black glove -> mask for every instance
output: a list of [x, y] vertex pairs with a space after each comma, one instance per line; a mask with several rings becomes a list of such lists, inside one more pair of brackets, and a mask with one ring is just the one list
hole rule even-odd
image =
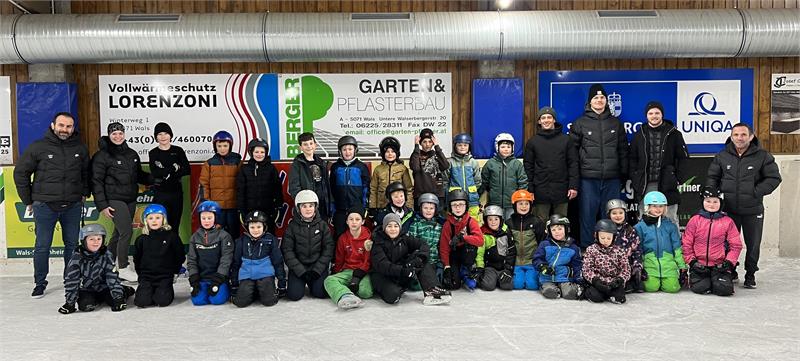
[[645, 269], [642, 269], [641, 272], [641, 279], [642, 281], [646, 281], [648, 279], [648, 275]]
[[717, 266], [718, 271], [728, 273], [732, 273], [735, 267], [730, 261], [726, 260], [725, 261]]
[[598, 277], [597, 277], [592, 280], [591, 284], [597, 289], [605, 293], [609, 293], [610, 291], [610, 286], [604, 282]]
[[622, 278], [618, 277], [617, 277], [613, 279], [609, 285], [610, 288], [612, 289], [617, 288], [624, 284], [624, 280]]
[[421, 269], [425, 264], [425, 260], [423, 260], [423, 258], [419, 256], [415, 256], [410, 260], [409, 264], [412, 268], [417, 269]]
[[356, 276], [352, 277], [347, 286], [353, 294], [358, 294], [359, 287], [360, 281], [361, 283], [361, 278], [355, 277]]
[[452, 236], [449, 245], [451, 249], [457, 248], [456, 247], [458, 243], [463, 243], [464, 236], [463, 235], [459, 233], [459, 234]]
[[707, 267], [699, 262], [697, 259], [694, 259], [690, 261], [689, 266], [691, 271], [697, 273], [701, 273], [707, 271]]
[[687, 287], [688, 285], [688, 273], [686, 269], [680, 269], [679, 272], [679, 283], [681, 286], [682, 287]]
[[216, 273], [211, 276], [210, 277], [211, 284], [208, 292], [210, 296], [215, 296], [218, 292], [220, 288], [221, 285], [226, 282], [227, 277], [221, 274], [217, 273]]
[[473, 269], [469, 277], [475, 280], [480, 280], [482, 277], [484, 273], [484, 268], [477, 268]]
[[548, 264], [541, 264], [539, 267], [539, 272], [544, 275], [554, 275], [555, 273], [553, 268]]
[[189, 277], [189, 281], [191, 289], [191, 295], [192, 297], [196, 297], [199, 293], [201, 288], [200, 285], [200, 278], [199, 274], [194, 274]]
[[71, 303], [65, 303], [65, 304], [61, 306], [58, 310], [59, 313], [64, 314], [70, 314], [76, 312], [76, 308], [74, 303], [70, 304]]
[[454, 277], [453, 272], [451, 267], [445, 267], [443, 271], [443, 283], [445, 286], [445, 288], [452, 288], [453, 282]]
[[127, 308], [127, 306], [126, 302], [124, 298], [118, 298], [120, 299], [115, 299], [112, 301], [111, 310], [114, 312], [118, 312], [123, 310]]
[[311, 283], [318, 279], [321, 275], [315, 271], [311, 270], [307, 270], [302, 276], [303, 280], [307, 283]]
[[279, 279], [278, 282], [276, 290], [276, 294], [278, 298], [282, 298], [286, 296], [287, 287], [286, 282], [287, 281], [283, 279]]
[[505, 270], [500, 273], [499, 280], [501, 282], [508, 282], [508, 279], [512, 279], [513, 278], [513, 274], [507, 270]]

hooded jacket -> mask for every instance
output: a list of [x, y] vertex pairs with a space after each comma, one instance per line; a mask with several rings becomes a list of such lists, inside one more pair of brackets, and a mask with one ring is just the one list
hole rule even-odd
[[[329, 214], [331, 199], [331, 193], [329, 177], [328, 162], [324, 160], [314, 153], [313, 161], [307, 160], [304, 154], [301, 153], [295, 157], [291, 165], [291, 169], [289, 173], [288, 192], [294, 198], [302, 190], [311, 190], [315, 192], [319, 199], [319, 211], [323, 218], [329, 218]], [[312, 174], [312, 166], [319, 167], [320, 182], [315, 181], [315, 174]]]
[[620, 179], [628, 175], [628, 145], [624, 126], [618, 118], [612, 115], [608, 106], [601, 114], [595, 113], [587, 102], [583, 115], [573, 122], [570, 132], [570, 136], [577, 151], [579, 159], [580, 177], [591, 179]]
[[[43, 138], [31, 143], [20, 157], [14, 170], [14, 180], [20, 200], [26, 205], [31, 205], [34, 201], [47, 202], [79, 202], [83, 196], [89, 197], [90, 193], [90, 163], [87, 147], [80, 142], [77, 130], [65, 140], [61, 140], [49, 127]], [[34, 178], [31, 183], [31, 174]]]
[[636, 225], [635, 229], [640, 238], [644, 255], [643, 260], [644, 269], [647, 273], [649, 277], [672, 278], [679, 278], [679, 269], [686, 269], [686, 265], [683, 257], [680, 235], [677, 226], [668, 219], [662, 216], [660, 221], [651, 221], [645, 218]]
[[487, 192], [488, 194], [486, 206], [495, 205], [505, 208], [513, 207], [511, 200], [511, 196], [516, 190], [528, 188], [528, 179], [525, 173], [523, 164], [512, 155], [506, 158], [502, 158], [498, 153], [493, 158], [487, 161], [484, 165], [481, 171], [481, 177], [482, 181], [479, 193]]
[[331, 166], [329, 178], [330, 187], [333, 197], [333, 202], [337, 211], [345, 211], [357, 205], [368, 208], [369, 197], [370, 193], [370, 182], [371, 182], [369, 170], [365, 164], [357, 159], [352, 160], [348, 166], [341, 158]]
[[238, 153], [230, 152], [224, 157], [216, 153], [202, 165], [200, 173], [199, 181], [202, 193], [201, 198], [211, 200], [217, 202], [222, 209], [237, 209], [237, 198], [236, 181], [242, 159]]
[[629, 281], [631, 274], [631, 269], [629, 264], [626, 250], [616, 244], [612, 244], [608, 247], [604, 247], [597, 242], [587, 248], [583, 258], [583, 265], [582, 270], [584, 279], [590, 283], [597, 279], [607, 284], [617, 278], [621, 278], [625, 281]]
[[233, 284], [236, 285], [243, 280], [259, 280], [268, 277], [274, 277], [281, 282], [286, 280], [283, 258], [278, 239], [274, 236], [266, 232], [257, 238], [254, 238], [247, 233], [238, 238], [235, 243], [231, 269], [231, 279]]
[[284, 197], [282, 185], [277, 169], [272, 164], [269, 156], [260, 162], [251, 159], [245, 164], [240, 167], [236, 180], [236, 186], [237, 206], [243, 216], [253, 211], [258, 210], [266, 213], [271, 224], [273, 224], [284, 202]]
[[468, 193], [469, 199], [469, 206], [480, 206], [480, 195], [478, 192], [482, 184], [481, 169], [477, 161], [472, 157], [471, 152], [461, 156], [454, 151], [452, 156], [449, 160], [449, 185], [448, 192], [453, 190], [460, 189]]
[[730, 213], [745, 215], [752, 215], [763, 214], [764, 210], [763, 203], [763, 197], [773, 192], [782, 181], [779, 169], [771, 154], [760, 147], [758, 139], [754, 137], [748, 148], [740, 158], [730, 138], [726, 141], [725, 148], [716, 154], [708, 170], [707, 184], [720, 190], [725, 195], [724, 210]]
[[531, 264], [532, 257], [538, 247], [539, 241], [543, 240], [545, 235], [545, 223], [531, 212], [527, 214], [523, 215], [514, 212], [505, 223], [508, 227], [508, 229], [516, 243], [517, 253], [516, 265], [519, 266]]
[[643, 197], [648, 181], [649, 160], [651, 153], [649, 149], [650, 138], [655, 131], [661, 133], [661, 164], [658, 176], [658, 190], [666, 196], [670, 205], [680, 203], [680, 195], [677, 187], [687, 180], [686, 168], [686, 161], [689, 157], [687, 148], [681, 132], [676, 129], [671, 121], [663, 120], [662, 124], [656, 128], [652, 128], [645, 122], [634, 135], [630, 147], [630, 177], [634, 191], [634, 198], [638, 203]]
[[353, 237], [349, 229], [342, 234], [339, 238], [336, 247], [336, 252], [335, 261], [333, 267], [333, 272], [336, 273], [346, 270], [361, 270], [366, 274], [370, 269], [370, 254], [373, 243], [371, 239], [371, 231], [362, 225], [359, 237]]
[[403, 269], [408, 261], [414, 257], [418, 257], [428, 263], [429, 249], [427, 243], [417, 238], [401, 233], [397, 238], [393, 239], [389, 238], [384, 232], [379, 230], [373, 233], [373, 244], [371, 252], [371, 266], [372, 271], [393, 278], [399, 278], [403, 276]]
[[295, 214], [287, 226], [282, 242], [281, 247], [286, 265], [296, 276], [301, 276], [309, 270], [321, 275], [327, 270], [334, 255], [335, 245], [330, 228], [317, 211], [312, 221], [305, 221], [296, 209]]
[[99, 149], [94, 155], [91, 162], [92, 168], [92, 184], [95, 203], [100, 210], [107, 208], [111, 200], [121, 201], [127, 203], [136, 201], [139, 191], [139, 184], [152, 185], [152, 178], [149, 173], [143, 171], [140, 162], [140, 158], [136, 151], [130, 148], [125, 140], [119, 145], [114, 145], [106, 135], [98, 140]]
[[408, 234], [413, 237], [415, 237], [420, 239], [427, 243], [430, 249], [430, 257], [429, 262], [435, 267], [440, 268], [442, 267], [441, 260], [439, 256], [439, 246], [442, 230], [442, 226], [445, 220], [441, 216], [436, 216], [429, 220], [424, 218], [421, 214], [417, 214], [410, 226]]
[[190, 238], [187, 260], [187, 275], [191, 277], [196, 274], [199, 274], [202, 280], [207, 280], [216, 273], [228, 277], [230, 271], [234, 249], [234, 244], [230, 235], [225, 231], [218, 227], [208, 230], [201, 227]]
[[[442, 227], [442, 231], [439, 246], [439, 253], [442, 262], [445, 267], [450, 266], [450, 254], [453, 249], [462, 247], [469, 245], [477, 248], [483, 246], [484, 242], [484, 236], [477, 221], [466, 213], [459, 219], [452, 215], [448, 215], [446, 221]], [[457, 243], [451, 249], [451, 240], [461, 234], [462, 230], [466, 232]]]
[[567, 236], [565, 241], [556, 241], [549, 237], [539, 243], [538, 247], [532, 258], [532, 264], [537, 270], [545, 264], [554, 269], [554, 274], [538, 274], [540, 284], [551, 282], [557, 283], [570, 282], [574, 282], [578, 283], [582, 278], [582, 262], [580, 249], [576, 243], [571, 237]]
[[157, 230], [150, 230], [148, 234], [142, 234], [138, 236], [134, 244], [135, 248], [133, 259], [136, 272], [140, 279], [146, 279], [155, 282], [167, 278], [172, 279], [173, 275], [178, 274], [185, 259], [184, 247], [177, 233], [173, 231], [162, 228]]
[[414, 188], [409, 169], [399, 160], [389, 163], [384, 160], [373, 170], [372, 177], [370, 182], [369, 203], [369, 208], [376, 209], [385, 207], [388, 203], [385, 193], [385, 191], [389, 184], [396, 181], [401, 181], [406, 190], [406, 206], [413, 208], [413, 196]]
[[79, 295], [79, 291], [101, 292], [105, 290], [109, 290], [113, 299], [122, 299], [124, 293], [122, 284], [115, 269], [114, 257], [112, 253], [107, 251], [106, 245], [102, 245], [97, 252], [90, 252], [81, 245], [76, 250], [71, 257], [66, 268], [65, 273], [64, 284], [66, 303], [73, 304], [77, 302]]
[[499, 271], [507, 271], [512, 275], [515, 264], [517, 253], [516, 248], [516, 244], [506, 224], [501, 224], [501, 229], [496, 231], [490, 229], [485, 223], [481, 228], [484, 238], [484, 243], [478, 250], [476, 258], [476, 267], [481, 268], [491, 267]]
[[409, 161], [410, 167], [413, 172], [414, 184], [414, 195], [415, 199], [425, 193], [431, 193], [435, 194], [439, 197], [444, 197], [448, 177], [447, 174], [450, 164], [437, 143], [431, 150], [426, 152], [421, 150], [420, 146], [416, 144]]
[[575, 146], [569, 136], [562, 132], [563, 127], [561, 123], [556, 122], [553, 129], [544, 130], [537, 124], [537, 134], [526, 143], [523, 158], [524, 167], [528, 182], [528, 190], [534, 194], [534, 203], [563, 203], [569, 201], [567, 193], [570, 189], [579, 190], [579, 177], [578, 158]]
[[639, 236], [633, 227], [626, 222], [621, 225], [617, 225], [617, 232], [613, 243], [625, 251], [631, 270], [631, 272], [641, 271], [643, 266], [641, 242]]
[[687, 224], [682, 239], [683, 258], [688, 263], [695, 259], [701, 264], [707, 266], [715, 266], [721, 264], [726, 260], [735, 265], [739, 258], [742, 248], [742, 243], [738, 229], [732, 219], [723, 212], [710, 213], [703, 210], [692, 217]]

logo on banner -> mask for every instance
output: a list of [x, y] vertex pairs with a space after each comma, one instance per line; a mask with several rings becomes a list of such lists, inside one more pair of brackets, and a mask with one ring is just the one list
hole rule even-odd
[[608, 97], [608, 101], [611, 112], [613, 116], [619, 117], [622, 113], [622, 99], [621, 94], [615, 93], [617, 92], [612, 92]]
[[678, 81], [678, 98], [677, 105], [678, 115], [677, 128], [682, 132], [687, 143], [692, 144], [724, 144], [734, 124], [740, 122], [740, 84], [738, 80], [721, 80], [717, 81]]
[[284, 84], [285, 109], [287, 138], [286, 139], [286, 149], [287, 157], [294, 157], [300, 153], [300, 148], [297, 142], [299, 135], [305, 132], [314, 132], [313, 122], [317, 120], [323, 119], [333, 104], [333, 93], [332, 88], [318, 77], [308, 75], [300, 77], [285, 79]]
[[[688, 114], [691, 115], [725, 115], [725, 112], [716, 110], [717, 106], [717, 101], [715, 97], [711, 93], [707, 92], [701, 92], [695, 97], [694, 102], [694, 107], [695, 111]], [[708, 106], [710, 103], [710, 107]]]

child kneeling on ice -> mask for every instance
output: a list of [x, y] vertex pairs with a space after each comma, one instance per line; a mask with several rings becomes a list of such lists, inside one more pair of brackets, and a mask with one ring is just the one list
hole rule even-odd
[[690, 271], [689, 284], [692, 291], [699, 294], [705, 294], [712, 293], [719, 296], [728, 296], [734, 293], [732, 272], [739, 257], [742, 247], [742, 243], [738, 229], [733, 220], [724, 212], [720, 212], [723, 195], [717, 188], [707, 187], [703, 191], [703, 208], [691, 218], [686, 227], [682, 240], [683, 258], [689, 265]]
[[448, 199], [450, 212], [442, 229], [439, 246], [439, 253], [444, 266], [442, 282], [445, 288], [453, 290], [461, 288], [462, 284], [470, 291], [476, 288], [479, 275], [475, 266], [475, 261], [479, 247], [483, 246], [484, 239], [478, 222], [469, 216], [467, 209], [468, 205], [468, 194], [459, 188], [448, 193]]
[[484, 212], [484, 223], [481, 229], [484, 236], [484, 245], [479, 248], [476, 260], [476, 265], [478, 269], [480, 288], [486, 291], [491, 291], [498, 287], [504, 290], [513, 290], [513, 274], [515, 262], [517, 256], [515, 242], [503, 221], [504, 211], [500, 206], [487, 206]]
[[539, 272], [539, 282], [542, 294], [549, 299], [555, 299], [561, 297], [565, 299], [575, 300], [580, 298], [582, 294], [582, 282], [581, 269], [582, 265], [580, 249], [574, 240], [568, 236], [570, 223], [568, 218], [554, 213], [546, 225], [547, 238], [540, 243], [533, 257], [533, 264]]
[[182, 265], [185, 260], [184, 247], [177, 233], [172, 231], [166, 219], [167, 211], [165, 207], [159, 204], [152, 204], [146, 207], [142, 215], [142, 219], [145, 225], [141, 235], [135, 240], [135, 251], [133, 259], [136, 272], [138, 276], [138, 285], [134, 299], [134, 303], [139, 309], [155, 305], [159, 307], [166, 307], [174, 301], [173, 276], [179, 273]]
[[677, 225], [664, 216], [668, 198], [662, 193], [655, 190], [646, 194], [644, 198], [645, 212], [640, 222], [634, 227], [642, 242], [644, 270], [648, 276], [644, 283], [645, 292], [656, 292], [660, 290], [669, 293], [677, 293], [681, 287], [681, 280], [687, 269], [683, 256], [680, 236]]
[[412, 284], [417, 278], [424, 291], [423, 305], [433, 305], [449, 303], [451, 299], [450, 292], [438, 287], [435, 272], [432, 265], [428, 263], [429, 251], [427, 243], [417, 238], [401, 233], [401, 219], [397, 214], [389, 213], [383, 220], [382, 225], [383, 229], [373, 233], [373, 244], [371, 252], [372, 272], [370, 276], [374, 292], [382, 298], [384, 302], [391, 304], [398, 303], [402, 295]]
[[302, 299], [305, 295], [306, 286], [308, 286], [311, 296], [317, 298], [328, 298], [324, 288], [324, 281], [328, 274], [329, 266], [334, 254], [335, 245], [331, 230], [326, 221], [322, 219], [319, 210], [320, 205], [318, 196], [314, 191], [306, 189], [298, 192], [295, 198], [295, 210], [294, 217], [290, 220], [282, 241], [281, 247], [286, 265], [289, 270], [287, 291], [286, 295], [289, 300], [296, 301]]
[[268, 222], [267, 215], [261, 211], [252, 211], [246, 217], [244, 221], [247, 232], [235, 241], [231, 272], [232, 285], [237, 290], [233, 293], [232, 302], [238, 307], [246, 307], [258, 299], [263, 306], [274, 306], [278, 301], [275, 282], [277, 277], [279, 289], [286, 289], [286, 277], [283, 265], [283, 258], [277, 238], [273, 235], [267, 232]]
[[219, 305], [226, 303], [230, 294], [229, 286], [227, 281], [231, 266], [234, 248], [231, 236], [218, 225], [216, 221], [222, 209], [215, 201], [205, 201], [198, 205], [197, 211], [200, 222], [200, 228], [191, 236], [187, 260], [187, 272], [191, 289], [191, 301], [196, 306], [212, 304]]
[[67, 266], [64, 283], [66, 303], [57, 310], [63, 314], [69, 314], [74, 312], [78, 309], [85, 312], [93, 311], [103, 303], [108, 304], [114, 312], [123, 311], [127, 306], [126, 299], [134, 294], [133, 287], [123, 286], [115, 269], [115, 259], [112, 253], [108, 251], [104, 243], [107, 234], [105, 228], [99, 224], [89, 224], [82, 227], [80, 231], [81, 244], [73, 254]]
[[623, 249], [626, 254], [631, 271], [631, 275], [626, 283], [625, 288], [626, 293], [635, 292], [639, 293], [644, 292], [642, 281], [647, 277], [643, 270], [642, 259], [642, 251], [639, 237], [634, 228], [628, 224], [626, 217], [627, 203], [620, 199], [610, 199], [606, 205], [606, 212], [609, 218], [617, 227], [613, 243]]
[[628, 252], [616, 243], [614, 239], [617, 235], [617, 224], [610, 220], [604, 219], [597, 222], [595, 226], [595, 243], [588, 247], [583, 257], [583, 277], [588, 284], [584, 294], [589, 301], [600, 303], [608, 300], [613, 303], [620, 304], [626, 302], [625, 291], [625, 285], [631, 274], [631, 268], [628, 262]]
[[524, 189], [513, 192], [512, 199], [515, 212], [505, 221], [509, 232], [515, 241], [517, 249], [517, 253], [513, 276], [513, 289], [539, 290], [538, 272], [532, 263], [533, 256], [539, 244], [544, 238], [545, 231], [544, 222], [538, 217], [532, 213], [531, 209], [534, 198], [533, 194]]
[[372, 248], [371, 232], [364, 225], [365, 209], [358, 204], [347, 210], [346, 223], [349, 230], [344, 232], [338, 239], [333, 270], [334, 274], [327, 277], [324, 282], [325, 289], [333, 302], [340, 308], [347, 309], [361, 307], [364, 303], [362, 299], [371, 298], [373, 294], [370, 278], [367, 273], [370, 267], [370, 252]]

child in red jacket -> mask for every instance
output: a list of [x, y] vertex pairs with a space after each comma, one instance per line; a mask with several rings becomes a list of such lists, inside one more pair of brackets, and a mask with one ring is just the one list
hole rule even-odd
[[711, 293], [721, 296], [728, 296], [734, 293], [732, 272], [739, 257], [742, 247], [739, 231], [734, 222], [726, 213], [720, 211], [723, 195], [718, 189], [711, 187], [705, 187], [702, 194], [703, 198], [703, 209], [693, 216], [687, 224], [682, 240], [683, 256], [690, 268], [689, 284], [692, 291], [699, 294], [706, 294]]
[[364, 217], [366, 212], [363, 207], [358, 204], [347, 210], [346, 221], [349, 230], [339, 236], [336, 248], [333, 269], [334, 274], [325, 278], [324, 287], [331, 299], [340, 309], [349, 309], [363, 306], [363, 299], [372, 297], [373, 292], [368, 272], [370, 268], [370, 252], [372, 247], [371, 232], [364, 225]]
[[467, 193], [459, 188], [448, 193], [450, 213], [442, 229], [439, 245], [441, 260], [444, 266], [443, 275], [443, 286], [448, 289], [460, 289], [463, 281], [469, 290], [476, 288], [478, 274], [475, 264], [478, 247], [484, 246], [483, 234], [477, 221], [468, 215], [467, 208], [469, 199]]

